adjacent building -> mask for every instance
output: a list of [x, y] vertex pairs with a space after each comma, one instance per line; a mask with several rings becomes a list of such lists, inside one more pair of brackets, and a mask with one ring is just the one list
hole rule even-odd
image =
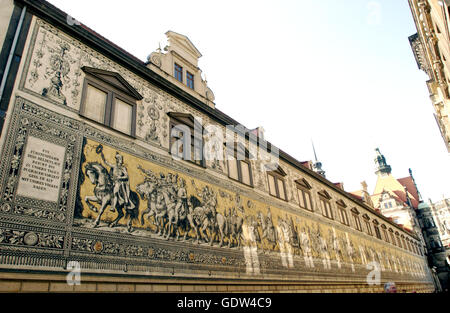
[[439, 201], [433, 203], [431, 199], [429, 199], [428, 204], [430, 206], [433, 218], [437, 228], [443, 245], [448, 249], [450, 249], [450, 199], [443, 197], [443, 199]]
[[429, 79], [426, 83], [429, 91], [430, 97], [434, 110], [434, 115], [445, 144], [450, 153], [450, 121], [449, 117], [450, 111], [449, 85], [450, 81], [450, 30], [449, 26], [450, 14], [450, 0], [409, 0], [409, 4], [411, 9], [413, 18], [418, 32], [408, 38], [419, 68], [428, 75]]
[[426, 245], [426, 255], [428, 259], [429, 266], [432, 270], [432, 273], [435, 278], [437, 289], [439, 291], [448, 291], [450, 275], [450, 265], [447, 258], [446, 250], [441, 241], [439, 230], [434, 220], [432, 207], [427, 202], [421, 202], [417, 210], [417, 214], [422, 232]]
[[[346, 192], [341, 184], [335, 184], [326, 179], [317, 162], [301, 162], [264, 140], [261, 129], [248, 129], [221, 111], [212, 91], [197, 65], [201, 54], [188, 37], [173, 31], [167, 31], [168, 46], [151, 53], [147, 61], [140, 60], [45, 1], [1, 1], [1, 12], [9, 20], [1, 19], [0, 29], [3, 40], [0, 55], [0, 68], [2, 72], [0, 163], [0, 291], [224, 291], [267, 291], [383, 292], [383, 283], [395, 282], [399, 291], [433, 292], [435, 287], [420, 235], [393, 222], [371, 206], [368, 198], [361, 199]], [[414, 191], [408, 188], [407, 196], [414, 199]]]
[[393, 177], [391, 167], [387, 162], [385, 156], [381, 153], [379, 148], [375, 148], [376, 156], [374, 160], [377, 179], [375, 188], [373, 194], [369, 196], [366, 183], [362, 183], [363, 189], [352, 193], [355, 197], [360, 198], [377, 211], [408, 231], [415, 233], [421, 240], [421, 244], [427, 258], [429, 266], [432, 270], [432, 274], [437, 291], [443, 291], [448, 290], [449, 273], [450, 271], [447, 252], [441, 239], [447, 239], [448, 235], [446, 229], [448, 214], [448, 204], [446, 199], [436, 204], [431, 203], [431, 200], [427, 203], [423, 201], [413, 176], [411, 168], [409, 171], [409, 176], [397, 179]]

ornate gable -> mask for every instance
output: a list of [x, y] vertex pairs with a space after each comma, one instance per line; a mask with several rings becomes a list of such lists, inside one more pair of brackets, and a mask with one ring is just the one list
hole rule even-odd
[[169, 44], [169, 49], [184, 58], [190, 63], [195, 66], [197, 66], [197, 60], [202, 56], [198, 49], [195, 47], [188, 37], [178, 33], [169, 30], [166, 34]]

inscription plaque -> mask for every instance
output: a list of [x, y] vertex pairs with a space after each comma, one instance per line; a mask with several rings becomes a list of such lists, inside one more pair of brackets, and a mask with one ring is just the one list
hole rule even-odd
[[58, 202], [58, 196], [61, 180], [65, 151], [65, 147], [61, 146], [30, 136], [26, 145], [22, 167], [18, 185], [17, 194], [23, 196], [47, 201]]

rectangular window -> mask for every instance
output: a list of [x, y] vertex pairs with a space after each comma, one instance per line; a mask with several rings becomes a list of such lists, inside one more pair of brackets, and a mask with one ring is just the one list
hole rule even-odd
[[400, 239], [402, 240], [402, 246], [406, 251], [407, 248], [406, 243], [404, 239], [405, 238]]
[[241, 160], [240, 162], [241, 174], [242, 182], [247, 185], [251, 185], [250, 168], [250, 164], [246, 162]]
[[114, 108], [113, 119], [112, 123], [112, 127], [127, 134], [131, 134], [131, 129], [132, 115], [133, 107], [129, 104], [117, 98], [115, 99]]
[[[196, 134], [194, 128], [194, 118], [188, 114], [170, 112], [169, 116], [171, 117], [170, 124], [170, 146], [169, 150], [171, 154], [179, 159], [185, 160], [191, 162], [205, 168], [205, 164], [203, 156], [203, 142], [201, 138], [196, 138]], [[201, 125], [197, 126], [202, 129]]]
[[301, 188], [297, 188], [298, 196], [299, 200], [299, 204], [301, 208], [306, 209], [312, 211], [312, 206], [310, 192]]
[[275, 183], [275, 177], [271, 175], [268, 175], [269, 187], [269, 193], [274, 196], [277, 196], [276, 188]]
[[362, 227], [361, 223], [360, 218], [358, 215], [354, 214], [353, 213], [353, 217], [355, 222], [356, 229], [359, 231], [362, 231]]
[[298, 192], [299, 204], [301, 208], [306, 208], [304, 192], [303, 190], [298, 188], [297, 190]]
[[383, 229], [383, 233], [385, 238], [385, 241], [389, 243], [390, 242], [388, 234], [386, 230], [387, 229]]
[[188, 72], [186, 74], [186, 83], [189, 88], [194, 89], [194, 75]]
[[234, 179], [237, 180], [239, 179], [238, 169], [236, 160], [234, 159], [230, 160], [228, 160], [228, 163], [229, 177]]
[[305, 202], [306, 208], [307, 209], [311, 211], [313, 211], [313, 209], [311, 197], [310, 193], [305, 191], [304, 194], [305, 198]]
[[372, 236], [373, 234], [371, 226], [369, 221], [365, 220], [366, 230], [367, 228], [367, 233]]
[[176, 63], [174, 65], [174, 77], [181, 82], [183, 82], [183, 68], [179, 65]]
[[284, 181], [278, 178], [277, 180], [277, 184], [279, 193], [279, 198], [283, 199], [285, 200], [286, 198], [284, 186]]
[[90, 84], [87, 84], [87, 89], [86, 94], [84, 114], [87, 117], [97, 122], [104, 123], [105, 117], [105, 112], [108, 94], [105, 92], [95, 87]]
[[227, 154], [228, 173], [229, 177], [242, 183], [249, 186], [253, 186], [251, 166], [248, 156], [248, 152], [243, 147], [242, 153], [238, 145], [235, 145], [235, 150], [228, 151]]
[[274, 196], [283, 200], [286, 200], [286, 196], [284, 180], [279, 177], [272, 174], [268, 174], [269, 188], [269, 193]]
[[397, 236], [397, 246], [402, 247], [401, 241], [399, 236], [397, 234], [396, 238]]
[[382, 239], [381, 236], [381, 234], [378, 226], [376, 225], [374, 225], [375, 233], [375, 234], [378, 239]]
[[338, 205], [338, 210], [340, 218], [341, 223], [345, 225], [349, 225], [349, 222], [347, 213], [344, 207]]
[[84, 82], [83, 90], [80, 108], [80, 115], [94, 121], [114, 129], [120, 132], [131, 136], [135, 136], [136, 110], [136, 99], [132, 97], [127, 93], [113, 85], [104, 82], [94, 77], [87, 76]]
[[394, 234], [391, 232], [390, 233], [391, 237], [391, 241], [393, 245], [397, 245], [396, 242]]
[[320, 200], [322, 211], [323, 216], [327, 217], [328, 218], [333, 219], [333, 218], [330, 201], [329, 200], [321, 199]]

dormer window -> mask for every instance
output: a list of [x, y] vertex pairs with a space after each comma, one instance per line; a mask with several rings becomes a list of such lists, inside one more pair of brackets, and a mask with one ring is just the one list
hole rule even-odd
[[183, 67], [181, 66], [176, 63], [174, 65], [174, 76], [178, 81], [183, 82]]
[[80, 115], [84, 117], [114, 129], [120, 132], [131, 136], [135, 136], [136, 115], [136, 104], [137, 100], [141, 100], [142, 96], [123, 78], [117, 73], [104, 70], [87, 67], [82, 68], [86, 75], [84, 82], [80, 111]]
[[189, 72], [186, 72], [186, 83], [189, 88], [194, 89], [194, 75]]

